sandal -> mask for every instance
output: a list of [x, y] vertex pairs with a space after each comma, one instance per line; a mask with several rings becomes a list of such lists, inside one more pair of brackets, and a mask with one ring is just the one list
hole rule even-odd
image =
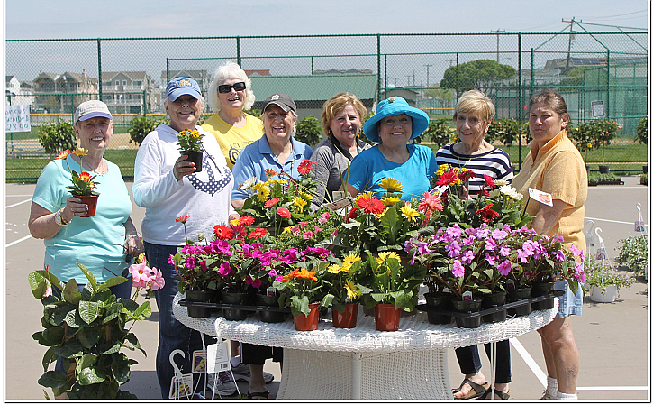
[[457, 398], [455, 396], [453, 400], [470, 400], [478, 398], [486, 394], [486, 393], [489, 388], [489, 384], [486, 382], [482, 384], [478, 384], [472, 381], [467, 378], [465, 378], [458, 388], [453, 390], [452, 394], [458, 392], [462, 391], [463, 386], [466, 384], [472, 388], [462, 397]]
[[247, 397], [248, 400], [266, 400], [270, 399], [269, 396], [269, 391], [264, 391], [260, 392], [248, 392]]
[[508, 400], [510, 397], [509, 392], [510, 392], [509, 388], [506, 392], [495, 389], [487, 389], [485, 393], [480, 398], [479, 396], [479, 400], [489, 400], [493, 398], [488, 398], [492, 393], [497, 394], [495, 395], [499, 396], [500, 400]]

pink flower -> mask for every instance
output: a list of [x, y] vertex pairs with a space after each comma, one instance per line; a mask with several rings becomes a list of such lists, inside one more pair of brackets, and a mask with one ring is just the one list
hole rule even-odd
[[[147, 266], [147, 264], [144, 260], [143, 262], [130, 265], [129, 271], [132, 276], [132, 283], [134, 287], [139, 288], [145, 288], [150, 278], [150, 270]], [[143, 286], [142, 280], [146, 284]]]
[[575, 276], [576, 280], [582, 283], [584, 283], [586, 280], [585, 274], [583, 266], [583, 263], [577, 263], [576, 266]]
[[319, 223], [322, 224], [326, 223], [330, 218], [330, 213], [328, 212], [324, 212], [320, 217], [318, 220]]
[[464, 267], [459, 260], [455, 260], [453, 264], [452, 272], [455, 277], [463, 277], [465, 273], [465, 271]]
[[504, 231], [499, 229], [496, 229], [492, 231], [492, 235], [494, 239], [499, 240], [503, 239], [508, 236], [508, 233]]
[[174, 260], [174, 255], [170, 254], [168, 259], [168, 263], [173, 266], [177, 265], [176, 264]]
[[323, 229], [317, 226], [314, 226], [314, 229], [315, 233], [321, 232], [322, 230]]
[[186, 258], [186, 265], [187, 269], [194, 269], [196, 265], [195, 264], [195, 258], [194, 256], [190, 256]]
[[50, 284], [48, 281], [46, 290], [43, 296], [44, 297], [50, 297], [52, 294], [52, 289], [51, 282]]
[[501, 275], [505, 276], [509, 274], [511, 270], [512, 267], [510, 261], [507, 260], [498, 265], [497, 269]]
[[218, 271], [220, 275], [224, 276], [228, 276], [231, 271], [231, 267], [230, 263], [226, 262], [222, 262]]
[[162, 289], [165, 285], [165, 280], [162, 275], [162, 272], [153, 267], [151, 270], [152, 270], [151, 277], [151, 290], [158, 290]]
[[308, 231], [303, 234], [303, 239], [311, 239], [313, 236], [314, 235], [312, 231]]

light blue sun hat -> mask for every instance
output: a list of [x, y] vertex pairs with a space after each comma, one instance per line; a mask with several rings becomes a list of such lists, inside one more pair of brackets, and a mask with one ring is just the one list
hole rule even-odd
[[377, 130], [376, 124], [385, 117], [403, 114], [411, 116], [413, 120], [411, 139], [415, 138], [424, 132], [428, 127], [430, 119], [426, 113], [419, 109], [411, 106], [401, 97], [390, 97], [380, 102], [377, 106], [375, 114], [366, 121], [363, 127], [363, 131], [368, 140], [379, 144], [380, 140]]

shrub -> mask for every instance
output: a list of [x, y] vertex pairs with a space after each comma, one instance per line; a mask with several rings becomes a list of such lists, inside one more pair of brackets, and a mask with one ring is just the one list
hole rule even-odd
[[648, 266], [648, 235], [638, 235], [640, 236], [626, 238], [619, 241], [621, 246], [617, 248], [619, 253], [616, 259], [617, 264], [628, 266], [629, 269], [637, 274], [644, 274], [646, 269]]
[[[495, 140], [499, 140], [503, 144], [510, 147], [513, 143], [518, 142], [520, 136], [524, 131], [524, 126], [516, 120], [509, 118], [501, 118], [493, 121], [489, 127], [485, 139], [486, 141], [491, 143]], [[525, 131], [529, 131], [527, 127]]]
[[319, 143], [322, 137], [322, 130], [321, 123], [313, 116], [308, 116], [300, 120], [296, 125], [295, 139], [299, 141], [307, 144], [313, 146]]
[[597, 148], [603, 145], [603, 161], [605, 161], [605, 146], [609, 145], [614, 138], [615, 138], [620, 127], [616, 122], [611, 122], [605, 119], [601, 120], [592, 120], [581, 124], [574, 128], [569, 128], [568, 133], [569, 137], [574, 140], [577, 148], [582, 152]]
[[648, 174], [641, 174], [640, 177], [640, 184], [643, 185], [648, 185]]
[[52, 155], [56, 154], [67, 149], [72, 150], [76, 148], [76, 134], [72, 125], [68, 122], [61, 122], [57, 123], [49, 123], [41, 125], [38, 130], [38, 137], [39, 141], [44, 148], [46, 152]]
[[437, 120], [431, 120], [427, 129], [423, 134], [416, 138], [416, 143], [421, 143], [422, 141], [435, 143], [439, 147], [446, 144], [450, 142], [451, 135], [451, 131], [449, 124], [450, 120], [444, 119], [439, 119]]
[[638, 125], [637, 128], [637, 133], [635, 139], [636, 142], [647, 144], [648, 142], [648, 117], [645, 117], [640, 120]]
[[169, 121], [165, 118], [159, 118], [144, 116], [137, 116], [132, 119], [130, 123], [131, 125], [128, 130], [131, 136], [130, 143], [134, 143], [140, 145], [148, 133], [152, 132], [159, 124], [165, 124]]
[[634, 281], [632, 275], [617, 271], [606, 261], [601, 260], [589, 260], [587, 264], [585, 272], [586, 276], [586, 283], [591, 286], [604, 289], [613, 285], [617, 287], [618, 292], [621, 287], [630, 287]]

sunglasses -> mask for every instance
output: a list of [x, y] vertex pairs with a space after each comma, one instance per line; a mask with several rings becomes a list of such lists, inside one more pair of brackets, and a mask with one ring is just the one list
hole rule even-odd
[[228, 84], [218, 86], [218, 89], [219, 93], [230, 93], [232, 86], [235, 91], [240, 91], [245, 90], [246, 86], [245, 82], [237, 82], [232, 85], [228, 85]]

